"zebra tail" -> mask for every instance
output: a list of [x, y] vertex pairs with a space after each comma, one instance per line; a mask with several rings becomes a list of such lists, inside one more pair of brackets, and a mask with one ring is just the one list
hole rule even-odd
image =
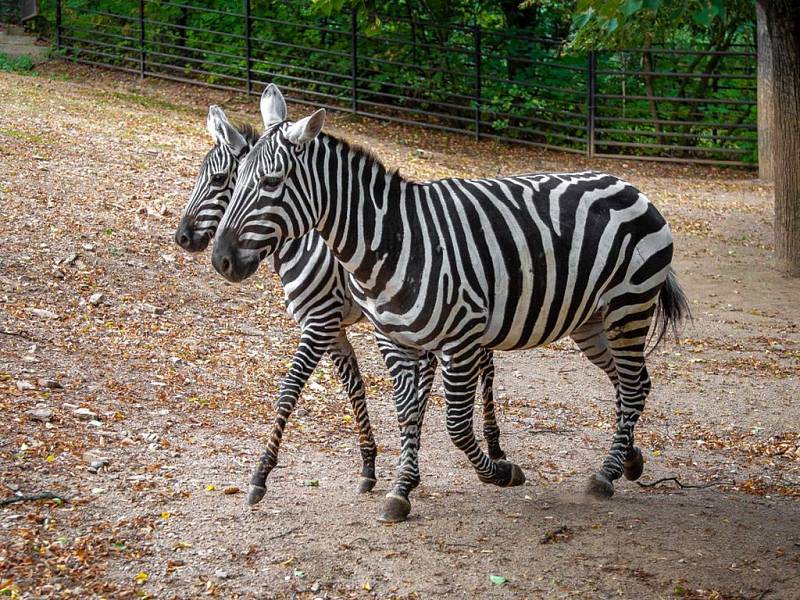
[[676, 342], [679, 340], [679, 326], [687, 319], [692, 320], [691, 310], [686, 295], [678, 283], [674, 271], [670, 268], [664, 284], [660, 291], [656, 307], [651, 338], [657, 334], [655, 344], [647, 351], [646, 356], [650, 355], [661, 342], [668, 330], [671, 330]]

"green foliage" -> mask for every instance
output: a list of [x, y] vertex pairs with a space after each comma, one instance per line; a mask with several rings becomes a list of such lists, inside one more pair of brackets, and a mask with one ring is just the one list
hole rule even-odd
[[753, 0], [686, 0], [680, 2], [661, 0], [578, 0], [573, 22], [573, 32], [572, 45], [577, 48], [598, 48], [619, 49], [663, 44], [690, 43], [695, 46], [706, 46], [711, 44], [715, 50], [721, 45], [730, 45], [736, 43], [752, 44], [755, 10]]
[[[423, 121], [435, 126], [473, 130], [479, 115], [482, 135], [516, 138], [540, 145], [585, 150], [587, 142], [587, 51], [595, 50], [599, 69], [597, 79], [597, 150], [606, 153], [664, 153], [646, 144], [670, 144], [676, 154], [752, 160], [755, 154], [754, 107], [736, 101], [755, 97], [750, 58], [670, 53], [675, 48], [727, 50], [752, 43], [753, 11], [751, 0], [607, 0], [309, 0], [305, 2], [251, 0], [251, 81], [254, 92], [273, 81], [291, 95], [317, 104], [350, 108], [353, 83], [351, 21], [353, 8], [357, 11], [357, 87], [360, 112]], [[241, 91], [246, 85], [248, 68], [242, 0], [147, 0], [144, 45], [140, 47], [139, 4], [126, 0], [62, 0], [68, 56], [138, 71], [144, 58], [148, 72], [204, 82]], [[481, 78], [478, 82], [476, 51], [479, 42]], [[680, 72], [698, 73], [691, 77], [662, 75]], [[638, 48], [637, 52], [622, 52], [618, 48]], [[706, 103], [692, 98], [713, 98]]]
[[27, 56], [11, 57], [4, 54], [0, 54], [0, 71], [7, 72], [13, 72], [23, 74], [35, 75], [34, 69], [34, 65], [30, 57]]

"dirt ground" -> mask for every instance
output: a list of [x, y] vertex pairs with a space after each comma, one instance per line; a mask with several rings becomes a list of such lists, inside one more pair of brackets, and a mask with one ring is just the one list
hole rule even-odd
[[[221, 103], [232, 117], [258, 122], [256, 98], [49, 62], [34, 77], [0, 73], [0, 490], [1, 498], [51, 491], [68, 500], [16, 502], [0, 509], [0, 596], [14, 598], [659, 598], [800, 598], [800, 283], [773, 270], [771, 188], [746, 171], [626, 161], [598, 161], [333, 115], [328, 129], [368, 146], [413, 179], [597, 168], [627, 178], [647, 194], [669, 220], [676, 237], [676, 269], [693, 307], [694, 321], [681, 333], [681, 344], [664, 343], [648, 361], [655, 388], [636, 434], [646, 458], [644, 483], [673, 478], [648, 488], [620, 480], [610, 501], [590, 500], [582, 493], [588, 476], [599, 466], [612, 435], [613, 405], [610, 384], [566, 340], [528, 352], [498, 354], [496, 386], [503, 447], [527, 473], [527, 485], [509, 490], [482, 485], [446, 436], [439, 386], [426, 421], [421, 458], [422, 478], [408, 522], [388, 527], [375, 519], [398, 457], [398, 438], [388, 380], [366, 323], [349, 329], [367, 384], [372, 422], [380, 444], [378, 485], [372, 495], [355, 495], [359, 456], [352, 414], [327, 362], [321, 365], [301, 399], [264, 501], [250, 509], [242, 493], [271, 426], [273, 400], [299, 334], [285, 313], [278, 279], [265, 268], [241, 286], [228, 285], [213, 271], [207, 254], [190, 257], [173, 244], [172, 234], [209, 140], [204, 128], [207, 104]], [[102, 459], [107, 462], [95, 473], [90, 463]], [[310, 109], [292, 105], [294, 118]]]

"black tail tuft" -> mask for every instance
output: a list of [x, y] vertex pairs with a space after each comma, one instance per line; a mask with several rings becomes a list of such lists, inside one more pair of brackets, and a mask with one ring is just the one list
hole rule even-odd
[[648, 357], [652, 353], [662, 340], [670, 328], [677, 342], [678, 339], [678, 327], [684, 320], [692, 318], [689, 304], [685, 294], [678, 283], [674, 271], [670, 268], [664, 284], [659, 293], [654, 319], [653, 335], [657, 334], [656, 342], [647, 353]]

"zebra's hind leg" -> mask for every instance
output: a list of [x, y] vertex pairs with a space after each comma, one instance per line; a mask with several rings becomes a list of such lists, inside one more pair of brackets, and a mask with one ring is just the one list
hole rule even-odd
[[377, 450], [369, 418], [363, 382], [356, 357], [352, 347], [343, 329], [328, 349], [339, 377], [350, 400], [359, 433], [359, 444], [362, 461], [361, 475], [357, 488], [357, 493], [366, 493], [373, 489], [377, 481], [375, 471], [375, 462]]
[[638, 478], [644, 465], [640, 450], [634, 446], [634, 428], [643, 410], [649, 386], [649, 380], [645, 366], [645, 348], [654, 306], [654, 298], [629, 307], [611, 305], [603, 321], [610, 353], [613, 357], [618, 378], [616, 427], [610, 450], [600, 470], [590, 478], [587, 491], [595, 496], [610, 497], [614, 493], [613, 482], [627, 471], [629, 478]]
[[284, 431], [301, 391], [312, 373], [336, 336], [336, 332], [308, 330], [303, 331], [290, 368], [282, 383], [277, 405], [277, 412], [268, 444], [252, 476], [247, 500], [250, 505], [258, 503], [266, 493], [266, 479], [277, 463], [278, 452]]
[[499, 442], [500, 430], [497, 424], [493, 391], [493, 385], [495, 372], [493, 360], [493, 353], [489, 350], [483, 350], [480, 362], [480, 387], [483, 406], [483, 433], [487, 443], [489, 458], [495, 461], [505, 459], [506, 455]]
[[395, 482], [391, 491], [387, 494], [377, 520], [384, 522], [392, 523], [406, 520], [411, 508], [409, 497], [410, 493], [420, 482], [420, 476], [418, 462], [420, 403], [418, 391], [420, 354], [417, 350], [401, 347], [381, 333], [376, 332], [376, 339], [393, 381], [395, 406], [400, 430], [400, 459]]
[[520, 485], [525, 481], [525, 474], [516, 464], [503, 460], [493, 461], [481, 449], [474, 435], [473, 416], [475, 393], [478, 379], [481, 373], [481, 364], [485, 357], [485, 350], [479, 347], [470, 347], [463, 350], [442, 360], [447, 418], [447, 430], [452, 442], [465, 453], [481, 481], [504, 487]]

